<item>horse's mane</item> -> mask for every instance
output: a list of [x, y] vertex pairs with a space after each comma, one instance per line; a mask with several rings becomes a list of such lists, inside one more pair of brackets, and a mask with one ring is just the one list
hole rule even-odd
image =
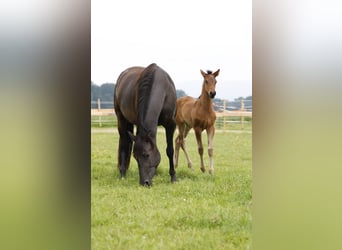
[[138, 117], [138, 121], [142, 121], [141, 119], [146, 116], [146, 114], [147, 110], [153, 83], [154, 79], [154, 75], [156, 68], [157, 65], [154, 63], [144, 69], [139, 78], [137, 82], [138, 86], [138, 96], [137, 105]]

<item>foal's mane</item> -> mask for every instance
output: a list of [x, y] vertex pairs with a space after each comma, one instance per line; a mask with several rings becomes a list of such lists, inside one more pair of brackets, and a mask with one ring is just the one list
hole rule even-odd
[[153, 83], [154, 79], [154, 75], [157, 65], [154, 63], [144, 69], [139, 78], [137, 82], [138, 86], [138, 90], [137, 95], [138, 95], [137, 104], [138, 117], [138, 121], [141, 122], [143, 117], [147, 116], [146, 115], [147, 110]]

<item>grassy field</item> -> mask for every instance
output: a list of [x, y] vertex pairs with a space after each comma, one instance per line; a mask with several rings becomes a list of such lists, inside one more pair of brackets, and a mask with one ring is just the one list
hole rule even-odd
[[[215, 173], [211, 177], [207, 172], [203, 174], [199, 168], [199, 158], [194, 134], [189, 134], [187, 141], [187, 147], [195, 168], [192, 172], [187, 166], [184, 153], [180, 151], [179, 166], [176, 170], [178, 182], [171, 185], [168, 170], [168, 161], [165, 151], [165, 136], [163, 132], [158, 132], [158, 145], [162, 158], [151, 188], [139, 186], [139, 176], [136, 162], [133, 157], [125, 180], [120, 179], [117, 167], [117, 156], [118, 134], [97, 132], [91, 135], [92, 156], [91, 189], [91, 243], [92, 249], [251, 249], [251, 241], [252, 220], [251, 216], [252, 198], [252, 135], [249, 130], [238, 133], [217, 131], [214, 140], [214, 161]], [[206, 134], [203, 132], [205, 149], [205, 162], [208, 166]]]

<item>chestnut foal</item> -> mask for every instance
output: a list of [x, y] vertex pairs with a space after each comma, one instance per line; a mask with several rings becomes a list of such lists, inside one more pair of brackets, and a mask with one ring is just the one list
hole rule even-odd
[[214, 170], [213, 161], [213, 139], [215, 131], [215, 125], [216, 115], [213, 109], [213, 102], [212, 100], [216, 94], [215, 88], [217, 83], [216, 78], [219, 74], [220, 68], [215, 72], [209, 71], [205, 72], [201, 70], [200, 71], [204, 79], [203, 82], [201, 95], [198, 99], [188, 96], [182, 97], [177, 100], [177, 108], [175, 120], [177, 125], [179, 134], [176, 138], [175, 142], [174, 165], [176, 168], [178, 164], [179, 148], [181, 147], [185, 154], [188, 163], [188, 167], [192, 169], [192, 163], [186, 149], [185, 139], [190, 129], [194, 128], [195, 133], [198, 146], [198, 150], [200, 157], [201, 165], [200, 170], [205, 173], [205, 168], [203, 160], [203, 148], [201, 132], [206, 129], [208, 140], [209, 170], [209, 174], [213, 174]]

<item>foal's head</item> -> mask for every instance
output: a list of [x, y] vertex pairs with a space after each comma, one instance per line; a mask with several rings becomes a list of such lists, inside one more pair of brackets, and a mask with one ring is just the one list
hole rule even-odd
[[214, 98], [216, 94], [216, 89], [215, 91], [216, 83], [216, 78], [219, 74], [220, 69], [219, 68], [216, 72], [212, 73], [213, 72], [208, 70], [206, 74], [204, 71], [200, 70], [203, 77], [204, 77], [203, 88], [207, 94], [208, 94], [210, 98]]

